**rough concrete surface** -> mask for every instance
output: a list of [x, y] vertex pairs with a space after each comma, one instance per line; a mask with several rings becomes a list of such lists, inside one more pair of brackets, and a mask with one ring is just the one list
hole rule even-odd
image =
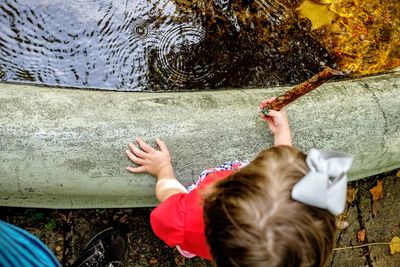
[[[165, 93], [134, 93], [89, 91], [8, 84], [0, 84], [0, 205], [8, 206], [63, 208], [130, 207], [154, 206], [157, 202], [154, 197], [154, 179], [148, 175], [128, 173], [125, 168], [129, 163], [124, 153], [127, 143], [139, 136], [152, 143], [156, 137], [164, 139], [172, 154], [177, 176], [185, 185], [191, 184], [201, 170], [234, 159], [250, 159], [260, 150], [272, 144], [272, 137], [264, 124], [257, 117], [259, 102], [268, 97], [276, 96], [289, 88], [233, 90]], [[399, 95], [400, 75], [398, 72], [366, 78], [327, 83], [287, 107], [293, 133], [295, 145], [306, 151], [311, 148], [332, 149], [345, 151], [354, 155], [354, 163], [349, 178], [353, 180], [400, 167], [400, 100]]]

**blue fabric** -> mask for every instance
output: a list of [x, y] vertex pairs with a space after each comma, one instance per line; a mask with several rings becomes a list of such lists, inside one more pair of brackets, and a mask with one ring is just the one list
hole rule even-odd
[[0, 221], [0, 267], [28, 267], [33, 266], [42, 267], [40, 266], [47, 267], [60, 266], [59, 262], [52, 252], [47, 248], [45, 244], [32, 234], [16, 226], [7, 223], [3, 221]]

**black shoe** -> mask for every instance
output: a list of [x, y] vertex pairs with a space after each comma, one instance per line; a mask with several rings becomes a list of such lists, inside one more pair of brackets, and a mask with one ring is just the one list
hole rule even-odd
[[78, 259], [72, 266], [75, 267], [114, 267], [121, 266], [125, 255], [127, 246], [126, 245], [126, 237], [121, 231], [113, 229], [113, 226], [98, 233], [89, 241], [84, 250], [82, 254]]

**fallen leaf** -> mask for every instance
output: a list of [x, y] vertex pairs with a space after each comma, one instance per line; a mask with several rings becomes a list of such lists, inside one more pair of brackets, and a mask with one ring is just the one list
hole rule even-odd
[[396, 174], [396, 177], [399, 178], [400, 178], [400, 172], [399, 170]]
[[366, 234], [366, 230], [364, 229], [362, 229], [358, 231], [357, 236], [358, 242], [363, 243], [365, 240]]
[[56, 216], [62, 221], [68, 223], [70, 222], [70, 218], [66, 216], [67, 215], [61, 213], [57, 213]]
[[373, 217], [376, 217], [378, 213], [379, 205], [379, 200], [373, 200], [371, 209], [372, 211]]
[[383, 182], [382, 180], [378, 180], [377, 183], [377, 185], [369, 190], [372, 196], [373, 201], [374, 200], [378, 200], [382, 198], [383, 198]]
[[334, 13], [329, 10], [328, 9], [328, 5], [324, 4], [325, 2], [329, 3], [329, 1], [320, 1], [323, 3], [317, 3], [311, 0], [306, 0], [299, 6], [298, 11], [300, 12], [300, 16], [303, 17], [308, 18], [311, 22], [312, 26], [312, 30], [322, 27], [324, 25], [328, 25], [332, 23], [333, 18], [333, 14]]
[[390, 254], [392, 255], [396, 253], [400, 253], [400, 238], [398, 236], [394, 236], [396, 237], [393, 237], [389, 245], [390, 249]]
[[357, 195], [358, 189], [359, 188], [355, 188], [351, 186], [349, 186], [347, 190], [347, 195], [346, 200], [348, 204], [352, 204], [352, 203], [355, 199]]
[[382, 180], [378, 180], [377, 183], [377, 185], [373, 187], [369, 190], [373, 201], [371, 209], [372, 209], [373, 216], [376, 217], [378, 212], [379, 206], [379, 200], [383, 198], [383, 182]]

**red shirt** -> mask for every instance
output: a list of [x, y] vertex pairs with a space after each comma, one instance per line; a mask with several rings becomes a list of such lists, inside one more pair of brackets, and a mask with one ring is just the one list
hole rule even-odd
[[181, 193], [173, 195], [163, 202], [151, 212], [150, 217], [151, 225], [154, 233], [167, 244], [172, 247], [178, 245], [184, 250], [206, 259], [211, 260], [211, 254], [206, 241], [205, 232], [205, 227], [203, 217], [203, 207], [201, 203], [201, 196], [198, 192], [216, 181], [228, 177], [233, 171], [231, 170], [224, 170], [211, 173], [206, 176], [199, 186], [188, 193]]

